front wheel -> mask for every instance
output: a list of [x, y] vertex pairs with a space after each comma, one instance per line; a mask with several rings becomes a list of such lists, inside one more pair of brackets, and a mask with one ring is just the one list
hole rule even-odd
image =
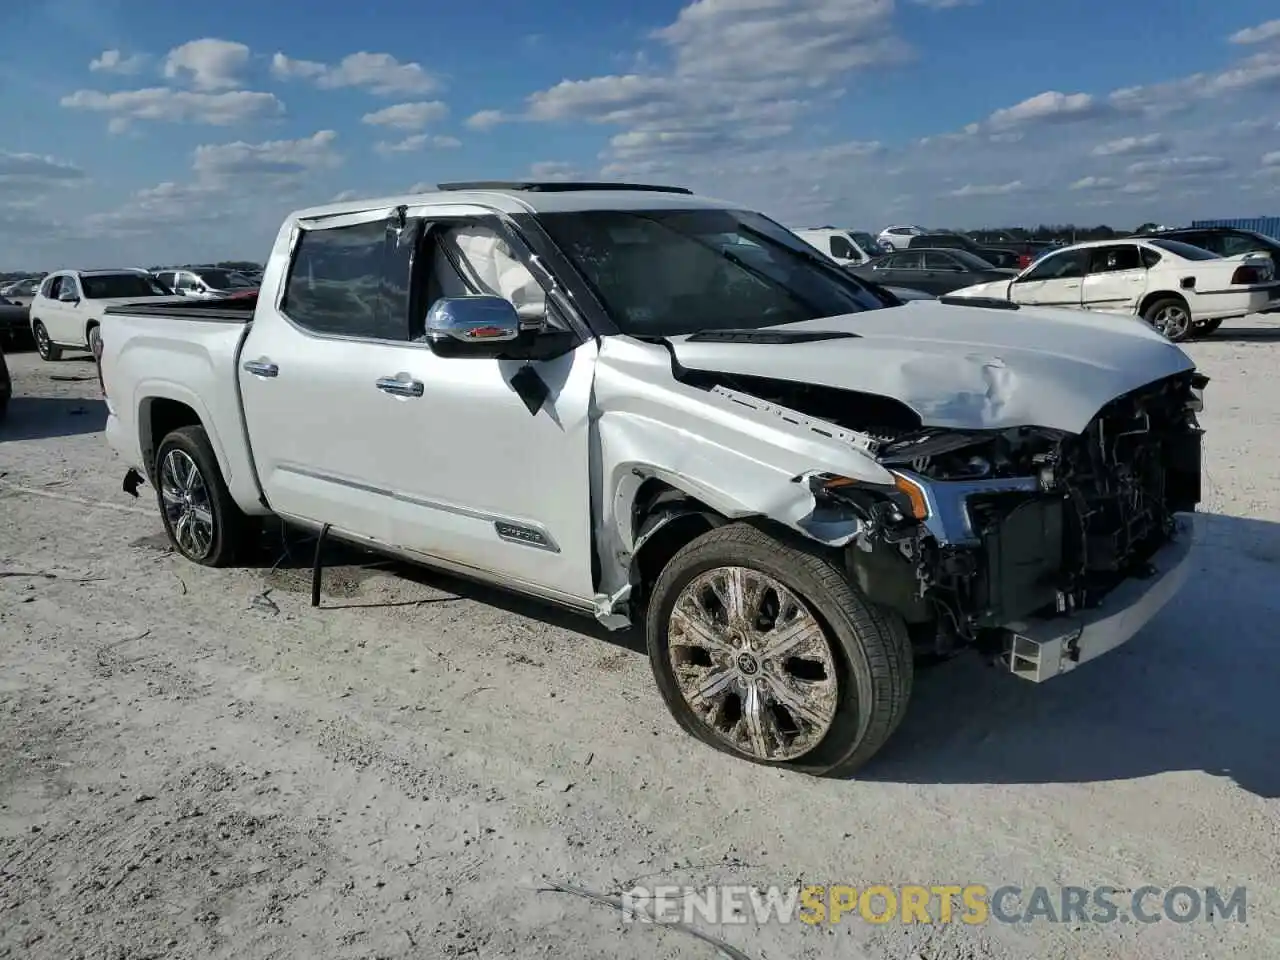
[[154, 470], [155, 484], [165, 530], [172, 545], [187, 559], [205, 566], [228, 566], [235, 562], [247, 545], [252, 524], [232, 499], [223, 479], [205, 430], [202, 426], [194, 425], [176, 429], [163, 439], [157, 451]]
[[1223, 322], [1223, 319], [1215, 319], [1204, 322], [1202, 325], [1197, 325], [1196, 334], [1199, 336], [1209, 336], [1219, 329]]
[[912, 651], [904, 624], [894, 615], [875, 606], [853, 586], [838, 565], [825, 556], [770, 535], [750, 524], [734, 523], [706, 533], [679, 550], [660, 575], [652, 593], [647, 620], [648, 650], [658, 689], [681, 728], [719, 750], [755, 762], [789, 767], [816, 775], [841, 776], [852, 772], [876, 754], [901, 722], [909, 699], [913, 676]]
[[38, 354], [42, 360], [51, 362], [60, 360], [62, 355], [62, 349], [53, 344], [43, 323], [38, 320], [34, 322], [32, 330]]
[[1158, 300], [1151, 304], [1144, 314], [1144, 319], [1171, 341], [1178, 342], [1188, 339], [1193, 327], [1189, 308], [1185, 301], [1177, 297], [1166, 297]]

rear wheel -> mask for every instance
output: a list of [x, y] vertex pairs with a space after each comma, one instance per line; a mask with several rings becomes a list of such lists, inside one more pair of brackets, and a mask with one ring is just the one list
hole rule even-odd
[[96, 322], [88, 326], [86, 333], [86, 343], [89, 349], [97, 359], [99, 355], [97, 345], [101, 339], [100, 327]]
[[674, 556], [655, 583], [647, 618], [648, 649], [658, 688], [677, 722], [687, 732], [715, 748], [753, 762], [783, 766], [823, 776], [847, 775], [875, 755], [904, 716], [912, 684], [912, 652], [904, 625], [898, 618], [869, 602], [830, 559], [742, 523], [721, 527], [696, 538]]
[[43, 323], [38, 320], [34, 322], [32, 330], [38, 354], [44, 361], [59, 361], [62, 356], [61, 348], [53, 344]]
[[226, 487], [205, 430], [201, 425], [181, 427], [168, 434], [161, 443], [156, 455], [154, 474], [158, 499], [166, 532], [173, 547], [190, 561], [207, 566], [227, 566], [234, 563], [250, 543], [253, 523], [237, 506]]
[[1185, 301], [1178, 297], [1169, 297], [1159, 299], [1152, 303], [1144, 314], [1144, 318], [1157, 330], [1173, 341], [1177, 342], [1187, 339], [1193, 329], [1189, 308]]

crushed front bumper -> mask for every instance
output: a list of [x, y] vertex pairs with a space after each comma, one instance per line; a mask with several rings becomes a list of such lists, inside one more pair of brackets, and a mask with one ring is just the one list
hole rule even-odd
[[1005, 629], [1003, 660], [1014, 675], [1036, 682], [1042, 682], [1069, 671], [1126, 643], [1174, 597], [1187, 579], [1194, 529], [1193, 514], [1179, 514], [1176, 535], [1151, 558], [1154, 572], [1146, 578], [1126, 580], [1107, 595], [1101, 606], [1066, 616], [1039, 618], [1008, 624]]

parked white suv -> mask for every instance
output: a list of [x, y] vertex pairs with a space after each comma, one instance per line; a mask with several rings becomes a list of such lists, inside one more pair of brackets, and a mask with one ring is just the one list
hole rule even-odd
[[435, 193], [323, 206], [291, 215], [278, 231], [258, 300], [123, 305], [105, 312], [100, 354], [109, 441], [131, 467], [125, 489], [149, 479], [173, 547], [196, 564], [229, 565], [255, 544], [254, 526], [267, 516], [569, 607], [616, 629], [643, 622], [656, 684], [680, 725], [696, 737], [737, 756], [823, 774], [852, 771], [876, 752], [902, 720], [912, 686], [913, 655], [976, 647], [1032, 681], [1055, 677], [1131, 638], [1171, 597], [1187, 574], [1191, 516], [1200, 497], [1201, 378], [1187, 354], [1150, 328], [1069, 312], [898, 300], [874, 290], [766, 217], [671, 187], [480, 183], [447, 185]]
[[909, 245], [912, 237], [925, 235], [928, 231], [921, 227], [912, 225], [898, 225], [886, 227], [877, 238], [882, 245], [894, 250], [906, 249]]
[[124, 269], [87, 271], [69, 270], [56, 271], [45, 277], [31, 302], [29, 313], [32, 332], [40, 357], [48, 361], [59, 360], [64, 349], [93, 350], [104, 309], [111, 305], [167, 295], [169, 291], [143, 270]]

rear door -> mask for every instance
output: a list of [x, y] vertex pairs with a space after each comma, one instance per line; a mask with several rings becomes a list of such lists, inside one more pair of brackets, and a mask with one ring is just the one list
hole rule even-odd
[[969, 271], [953, 255], [941, 250], [927, 250], [923, 252], [922, 279], [919, 289], [938, 295], [949, 293], [978, 281], [971, 280]]
[[896, 285], [909, 286], [919, 290], [917, 284], [923, 280], [922, 252], [909, 250], [896, 253], [883, 258], [877, 263], [873, 272], [875, 282], [885, 285]]
[[1035, 264], [1014, 280], [1010, 287], [1010, 299], [1018, 304], [1072, 308], [1080, 308], [1082, 303], [1082, 283], [1087, 271], [1090, 253], [1088, 248], [1064, 250], [1047, 256]]
[[1086, 275], [1083, 279], [1081, 303], [1085, 310], [1111, 313], [1134, 314], [1147, 289], [1147, 271], [1138, 245], [1130, 243], [1118, 243], [1110, 245], [1092, 248]]

